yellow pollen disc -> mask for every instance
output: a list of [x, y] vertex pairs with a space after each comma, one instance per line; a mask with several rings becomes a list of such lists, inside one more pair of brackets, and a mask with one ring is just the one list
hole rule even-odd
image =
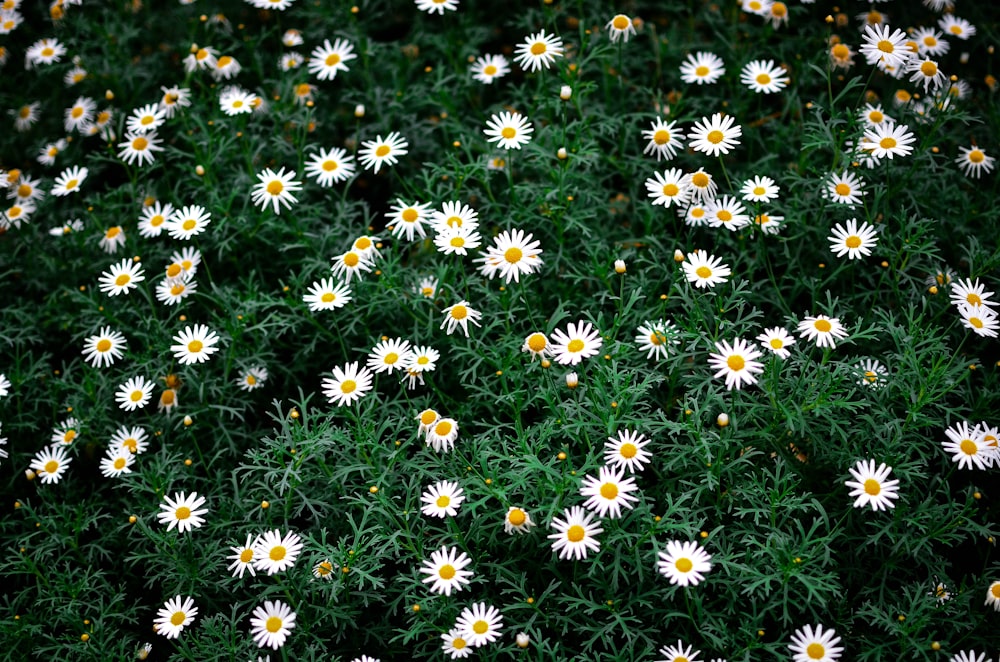
[[673, 197], [679, 194], [679, 188], [676, 184], [670, 183], [663, 186], [662, 191], [665, 196], [669, 197]]
[[585, 529], [579, 525], [570, 526], [566, 532], [567, 539], [571, 542], [577, 543], [583, 540], [585, 536]]
[[966, 439], [960, 443], [960, 448], [963, 453], [970, 456], [977, 454], [978, 447], [972, 440]]
[[459, 320], [465, 319], [468, 315], [468, 310], [465, 306], [461, 305], [457, 305], [452, 308], [450, 312], [450, 316], [454, 319]]
[[232, 103], [233, 108], [237, 109], [242, 107], [244, 102], [240, 99], [235, 99]]
[[626, 30], [630, 24], [628, 17], [622, 15], [618, 15], [614, 17], [612, 23], [612, 27], [620, 31]]
[[277, 616], [272, 616], [267, 619], [265, 626], [267, 631], [272, 633], [276, 633], [283, 627], [283, 622], [281, 618]]
[[692, 176], [691, 181], [693, 185], [699, 188], [704, 188], [708, 186], [710, 182], [709, 176], [705, 173], [701, 172], [697, 172]]
[[196, 227], [197, 223], [194, 219], [188, 219], [183, 222], [182, 227], [185, 231], [191, 231]]
[[171, 624], [175, 626], [179, 626], [184, 623], [187, 617], [184, 612], [178, 611], [172, 615], [170, 620]]
[[824, 646], [817, 642], [813, 642], [806, 648], [806, 654], [809, 659], [820, 660], [827, 656]]
[[45, 472], [51, 474], [55, 473], [58, 469], [59, 465], [58, 461], [54, 460], [49, 460], [44, 467]]
[[445, 495], [440, 495], [434, 503], [440, 508], [445, 508], [449, 506], [451, 500], [449, 496]]
[[514, 526], [521, 526], [526, 520], [525, 512], [519, 509], [515, 509], [509, 513], [507, 518], [510, 523]]
[[937, 75], [938, 71], [936, 64], [930, 61], [926, 61], [921, 64], [920, 69], [921, 73], [927, 77], [933, 77]]
[[397, 353], [391, 352], [385, 356], [383, 360], [385, 364], [389, 365], [393, 365], [398, 361], [399, 357]]
[[78, 185], [78, 181], [77, 179], [73, 179], [66, 183], [65, 188], [67, 191], [76, 188]]
[[117, 286], [122, 287], [130, 282], [131, 278], [128, 274], [121, 274], [116, 278], [115, 283]]
[[753, 194], [757, 196], [765, 195], [766, 191], [767, 190], [763, 187], [758, 186], [753, 189]]
[[897, 146], [897, 142], [894, 138], [887, 136], [880, 141], [879, 145], [884, 149], [891, 149]]
[[112, 345], [111, 341], [107, 339], [100, 339], [96, 345], [96, 350], [100, 352], [106, 352], [111, 349]]
[[457, 216], [450, 216], [446, 221], [446, 225], [449, 227], [462, 227], [463, 221], [461, 217]]
[[31, 109], [27, 106], [23, 106], [20, 110], [18, 114], [21, 119], [25, 119], [29, 117], [31, 113]]
[[723, 222], [730, 222], [733, 218], [732, 213], [727, 210], [723, 209], [723, 210], [718, 211], [716, 215], [719, 220]]
[[270, 195], [275, 196], [281, 194], [284, 189], [282, 182], [276, 180], [269, 183], [266, 188], [267, 191]]
[[450, 241], [450, 245], [453, 247], [460, 248], [464, 247], [465, 243], [465, 239], [460, 236], [455, 236]]
[[343, 263], [348, 267], [352, 268], [357, 266], [360, 260], [359, 256], [354, 252], [350, 252], [343, 257]]
[[770, 346], [775, 349], [782, 349], [784, 345], [783, 341], [778, 338], [774, 338], [770, 340]]
[[771, 8], [771, 14], [776, 17], [784, 17], [787, 13], [787, 7], [784, 3], [780, 2], [775, 2]]
[[472, 629], [476, 634], [483, 634], [487, 632], [489, 627], [488, 623], [483, 620], [478, 620], [473, 624]]
[[228, 66], [233, 62], [233, 58], [230, 56], [221, 56], [217, 61], [217, 68], [222, 69]]
[[427, 365], [430, 361], [429, 357], [425, 356], [419, 356], [416, 362], [419, 365]]
[[359, 250], [367, 250], [372, 244], [371, 240], [366, 237], [360, 237], [355, 243], [355, 248]]
[[391, 149], [388, 145], [380, 145], [375, 152], [375, 157], [384, 157], [390, 153]]
[[497, 73], [497, 68], [493, 65], [488, 65], [483, 68], [483, 72], [485, 75], [492, 76]]
[[245, 379], [245, 381], [248, 385], [253, 386], [257, 384], [257, 379], [252, 375], [247, 375]]
[[287, 551], [285, 547], [280, 545], [277, 545], [270, 550], [269, 554], [269, 558], [274, 561], [280, 561], [284, 559], [286, 555]]
[[84, 112], [83, 108], [78, 106], [73, 108], [71, 112], [72, 117], [77, 119], [82, 116]]
[[850, 194], [851, 190], [850, 186], [844, 183], [838, 183], [835, 187], [835, 191], [838, 195], [842, 196], [846, 196]]
[[980, 329], [984, 327], [984, 323], [980, 318], [976, 317], [971, 317], [968, 321], [973, 326]]
[[331, 53], [333, 54], [328, 55], [324, 62], [328, 66], [333, 66], [339, 63], [341, 59], [340, 55], [335, 53]]
[[167, 268], [166, 272], [167, 278], [173, 278], [179, 275], [182, 270], [181, 264], [173, 263]]
[[873, 383], [877, 382], [878, 378], [877, 374], [872, 371], [866, 371], [864, 374], [864, 379], [869, 382]]
[[446, 580], [450, 580], [455, 576], [456, 572], [455, 568], [451, 564], [446, 564], [439, 569], [438, 573], [441, 578]]
[[962, 33], [962, 28], [957, 25], [953, 25], [949, 27], [949, 30], [952, 34], [957, 35], [961, 35]]
[[712, 270], [708, 267], [703, 265], [699, 267], [695, 272], [697, 276], [703, 279], [708, 279], [712, 274]]
[[327, 172], [330, 172], [335, 170], [339, 167], [337, 162], [333, 160], [327, 160], [322, 163], [322, 169]]
[[880, 494], [881, 490], [881, 486], [879, 482], [875, 479], [869, 478], [864, 483], [864, 490], [866, 494], [874, 496]]
[[203, 60], [208, 57], [209, 53], [205, 48], [201, 48], [196, 52], [195, 56], [196, 60]]
[[136, 151], [144, 151], [147, 147], [149, 143], [147, 139], [143, 137], [136, 137], [132, 142], [132, 148]]
[[418, 218], [418, 212], [412, 208], [407, 208], [402, 212], [401, 217], [403, 221], [410, 223], [415, 222]]
[[123, 457], [119, 457], [115, 459], [113, 464], [113, 468], [117, 470], [121, 470], [126, 466], [126, 461]]
[[329, 303], [335, 301], [336, 297], [332, 292], [326, 292], [321, 297], [321, 301], [324, 303]]
[[171, 295], [175, 296], [180, 296], [186, 289], [185, 285], [181, 283], [177, 283], [171, 287], [170, 291]]
[[676, 569], [681, 572], [686, 573], [692, 570], [693, 564], [691, 560], [685, 557], [676, 560], [675, 565]]
[[19, 218], [22, 214], [22, 209], [17, 206], [12, 206], [7, 212], [8, 218]]
[[353, 380], [348, 380], [343, 381], [340, 386], [340, 390], [345, 394], [349, 394], [355, 391], [357, 387], [357, 383]]
[[623, 458], [630, 459], [637, 455], [638, 450], [637, 446], [631, 443], [625, 443], [620, 446], [619, 453]]
[[443, 437], [448, 436], [452, 431], [453, 425], [448, 421], [441, 421], [435, 426], [434, 431], [435, 435]]
[[844, 60], [848, 57], [850, 52], [848, 47], [843, 44], [837, 44], [832, 48], [832, 53], [834, 57], [840, 60]]
[[819, 331], [823, 333], [829, 333], [832, 329], [832, 324], [828, 321], [823, 319], [819, 319], [814, 321], [814, 328]]
[[530, 51], [532, 54], [538, 56], [543, 54], [547, 52], [547, 47], [545, 43], [537, 42], [531, 45]]
[[50, 57], [54, 54], [54, 50], [50, 47], [47, 47], [42, 50], [41, 55], [45, 57]]
[[515, 247], [510, 247], [504, 254], [504, 258], [507, 262], [511, 264], [515, 264], [521, 260], [523, 256], [523, 252], [519, 248]]
[[568, 344], [566, 349], [570, 352], [575, 353], [579, 352], [583, 350], [585, 345], [583, 341], [579, 339], [572, 339]]
[[755, 216], [754, 220], [756, 224], [760, 225], [764, 225], [770, 222], [771, 220], [768, 215], [764, 214], [760, 214], [762, 215]]
[[501, 136], [505, 139], [509, 140], [514, 138], [516, 135], [516, 130], [511, 127], [504, 127], [501, 132]]
[[311, 91], [311, 85], [304, 83], [296, 86], [295, 91], [296, 95], [301, 97], [308, 96]]
[[[22, 198], [30, 196], [32, 192], [32, 187], [25, 184], [21, 184], [17, 189], [17, 195]], [[979, 152], [979, 154], [983, 154], [976, 149], [973, 153]], [[970, 154], [970, 160], [974, 160]]]
[[724, 134], [718, 130], [710, 131], [706, 137], [709, 142], [713, 144], [718, 144], [724, 140]]
[[332, 571], [332, 564], [327, 561], [323, 561], [317, 566], [316, 571], [319, 575], [324, 576], [330, 574]]
[[420, 414], [420, 424], [427, 426], [433, 423], [438, 418], [438, 414], [432, 410], [426, 410]]
[[671, 140], [671, 134], [666, 130], [662, 129], [655, 132], [653, 139], [654, 143], [658, 145], [663, 145], [669, 143]]
[[452, 640], [452, 647], [457, 650], [464, 649], [467, 645], [465, 640], [461, 637], [457, 637]]
[[975, 149], [970, 151], [968, 155], [968, 160], [973, 163], [977, 164], [982, 163], [985, 159], [985, 154], [981, 150]]
[[699, 77], [704, 77], [709, 74], [710, 70], [707, 66], [701, 65], [703, 66], [698, 66], [695, 70], [695, 75]]
[[130, 400], [133, 402], [138, 402], [142, 399], [144, 395], [143, 391], [139, 390], [134, 390], [130, 395]]
[[64, 443], [70, 443], [74, 440], [77, 435], [76, 431], [72, 429], [65, 431], [63, 438]]
[[146, 126], [150, 124], [154, 121], [154, 117], [150, 115], [146, 115], [141, 118], [140, 123], [141, 125]]
[[660, 346], [664, 344], [666, 340], [665, 336], [661, 333], [655, 331], [649, 335], [649, 341], [652, 345], [656, 346]]
[[845, 239], [845, 244], [848, 248], [855, 249], [861, 246], [862, 242], [861, 238], [855, 235], [851, 235]]
[[202, 342], [198, 340], [192, 340], [188, 345], [189, 352], [193, 353], [197, 353], [201, 352], [204, 346]]
[[619, 491], [617, 485], [610, 483], [603, 483], [600, 489], [600, 493], [602, 497], [608, 500], [612, 500], [617, 497]]
[[740, 356], [734, 355], [727, 358], [727, 365], [731, 371], [739, 371], [744, 369], [745, 365], [745, 360]]
[[761, 73], [756, 77], [755, 81], [761, 85], [766, 85], [771, 83], [771, 77], [766, 73]]
[[165, 406], [171, 406], [174, 404], [176, 395], [174, 391], [170, 389], [164, 391], [161, 395], [160, 402]]
[[893, 43], [887, 40], [880, 40], [877, 45], [878, 50], [890, 54], [894, 52], [894, 47]]
[[163, 216], [158, 214], [152, 217], [149, 221], [150, 227], [158, 227], [163, 224], [165, 220]]
[[982, 305], [982, 300], [976, 293], [971, 292], [966, 295], [966, 299], [969, 304], [974, 305]]
[[187, 506], [182, 506], [177, 508], [175, 512], [175, 518], [179, 520], [184, 520], [188, 519], [191, 515], [191, 511]]
[[528, 338], [527, 343], [530, 350], [537, 353], [545, 349], [547, 345], [547, 339], [542, 333], [534, 333]]
[[990, 591], [994, 598], [1000, 599], [1000, 582], [992, 586]]
[[123, 447], [128, 448], [134, 455], [137, 451], [137, 447], [138, 441], [134, 438], [128, 438], [123, 441], [122, 444]]

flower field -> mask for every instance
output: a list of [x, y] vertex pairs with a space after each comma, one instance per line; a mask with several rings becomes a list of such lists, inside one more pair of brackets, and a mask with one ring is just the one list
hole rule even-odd
[[992, 661], [1000, 654], [1000, 349], [1000, 223], [997, 9], [969, 0], [811, 1], [369, 0], [356, 3], [316, 0], [3, 0], [0, 4], [0, 632], [0, 660], [277, 660], [380, 662], [408, 659], [587, 660], [695, 662]]

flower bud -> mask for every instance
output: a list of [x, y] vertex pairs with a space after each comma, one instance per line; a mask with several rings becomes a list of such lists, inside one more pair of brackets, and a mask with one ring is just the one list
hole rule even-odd
[[362, 104], [357, 104], [354, 111], [354, 116], [359, 119], [365, 117], [365, 106]]
[[680, 249], [675, 249], [673, 260], [679, 263], [684, 261], [685, 257], [683, 253]]
[[720, 413], [717, 418], [717, 425], [720, 427], [725, 427], [729, 425], [730, 419], [727, 413]]
[[566, 159], [568, 155], [566, 150], [564, 147], [560, 147], [557, 152], [557, 156], [560, 160], [564, 160]]
[[618, 274], [626, 274], [626, 265], [624, 261], [620, 259], [614, 261], [614, 266], [615, 272]]
[[571, 389], [575, 389], [578, 385], [578, 376], [576, 372], [571, 372], [566, 375], [566, 383], [567, 387]]
[[565, 101], [570, 99], [572, 95], [572, 88], [567, 85], [563, 85], [560, 90], [560, 98]]
[[518, 647], [523, 649], [527, 648], [530, 642], [530, 638], [527, 634], [522, 632], [516, 635], [516, 643]]

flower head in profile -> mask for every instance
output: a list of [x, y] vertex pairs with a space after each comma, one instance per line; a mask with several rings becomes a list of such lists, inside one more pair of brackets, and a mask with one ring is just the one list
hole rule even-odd
[[426, 12], [430, 14], [436, 13], [440, 15], [444, 15], [445, 10], [454, 11], [458, 10], [459, 0], [415, 0], [415, 4], [419, 10]]
[[624, 43], [628, 42], [631, 36], [635, 35], [636, 31], [632, 21], [629, 17], [623, 14], [618, 14], [607, 23], [605, 27], [608, 31], [612, 43], [616, 43], [620, 40]]

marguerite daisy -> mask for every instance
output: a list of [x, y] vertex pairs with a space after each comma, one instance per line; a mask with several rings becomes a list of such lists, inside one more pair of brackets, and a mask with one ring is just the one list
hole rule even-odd
[[850, 497], [856, 497], [853, 507], [858, 508], [870, 505], [872, 509], [878, 511], [894, 508], [893, 500], [898, 499], [898, 480], [886, 480], [893, 469], [882, 463], [876, 468], [874, 460], [859, 460], [854, 468], [848, 469], [854, 480], [845, 481], [845, 485], [851, 488]]
[[683, 542], [676, 539], [667, 543], [666, 550], [659, 552], [657, 566], [662, 575], [667, 576], [671, 584], [682, 586], [694, 586], [701, 582], [712, 567], [710, 555], [698, 546], [698, 542]]

